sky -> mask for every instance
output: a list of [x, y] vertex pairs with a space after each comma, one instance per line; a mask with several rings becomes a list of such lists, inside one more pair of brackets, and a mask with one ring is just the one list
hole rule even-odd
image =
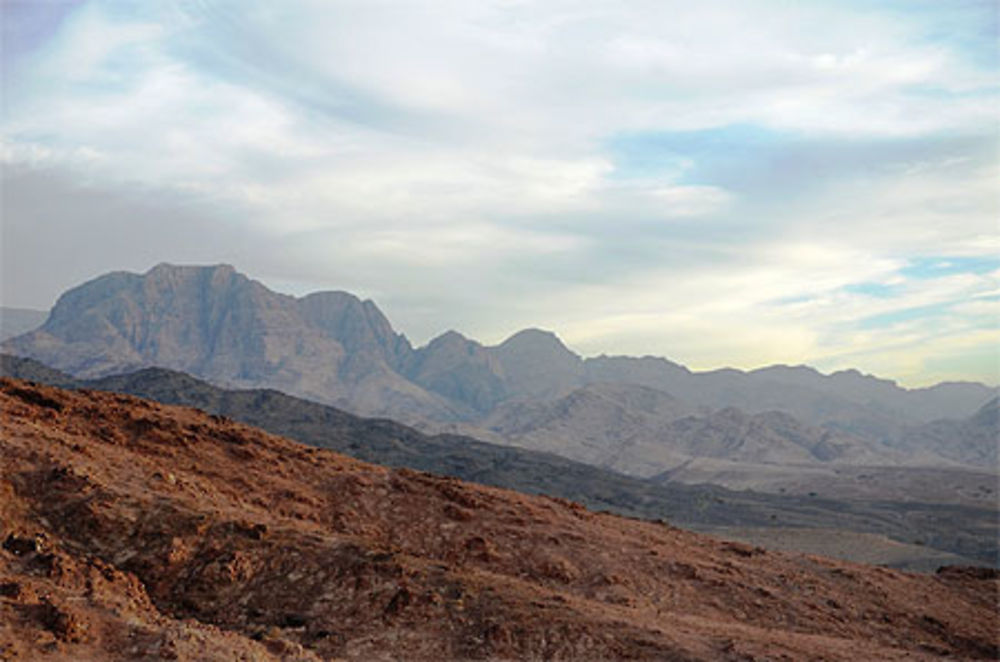
[[2, 123], [0, 127], [0, 301], [7, 306], [48, 309], [64, 290], [111, 270], [145, 271], [158, 263], [229, 264], [278, 291], [296, 294], [339, 288], [376, 301], [397, 328], [418, 345], [451, 328], [490, 345], [527, 326], [553, 330], [578, 354], [658, 355], [697, 369], [805, 363], [826, 372], [854, 367], [916, 387], [948, 379], [1000, 382], [1000, 161], [997, 3], [992, 0], [678, 1], [259, 0], [89, 1], [2, 0]]

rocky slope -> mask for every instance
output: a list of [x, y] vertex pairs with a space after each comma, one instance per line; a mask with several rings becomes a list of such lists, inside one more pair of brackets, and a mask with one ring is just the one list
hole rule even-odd
[[[141, 396], [168, 404], [180, 404], [223, 415], [308, 444], [335, 450], [368, 462], [434, 472], [483, 484], [571, 499], [594, 509], [650, 519], [666, 519], [702, 530], [736, 526], [829, 531], [829, 555], [888, 564], [898, 568], [929, 571], [948, 563], [996, 564], [998, 531], [993, 477], [954, 471], [921, 476], [916, 486], [868, 467], [851, 485], [869, 489], [869, 493], [848, 492], [849, 499], [835, 498], [835, 486], [811, 473], [802, 489], [783, 496], [731, 490], [708, 484], [684, 485], [663, 474], [647, 481], [551, 454], [483, 442], [460, 435], [428, 435], [389, 420], [360, 418], [337, 409], [270, 390], [223, 390], [182, 373], [156, 368], [81, 382], [31, 360], [0, 354], [0, 374], [77, 388], [86, 387]], [[889, 536], [896, 544], [886, 556], [835, 544], [851, 532]], [[646, 410], [656, 412], [671, 402], [639, 397]], [[957, 489], [961, 491], [961, 499], [946, 498]], [[619, 393], [632, 399], [642, 395], [627, 391]]]
[[7, 659], [207, 660], [426, 659], [575, 659], [740, 660], [755, 659], [994, 659], [998, 653], [997, 572], [953, 569], [923, 576], [722, 542], [665, 525], [592, 513], [573, 503], [483, 487], [403, 469], [385, 469], [300, 445], [224, 419], [116, 394], [66, 391], [0, 379], [2, 548], [0, 552], [0, 650]]
[[[3, 343], [3, 350], [31, 358], [78, 376], [97, 377], [148, 366], [173, 368], [231, 388], [273, 388], [366, 415], [386, 416], [433, 431], [454, 429], [649, 476], [704, 455], [671, 422], [680, 416], [735, 408], [758, 419], [743, 427], [749, 434], [708, 450], [713, 458], [744, 462], [749, 448], [764, 438], [769, 446], [749, 455], [777, 464], [851, 461], [965, 465], [995, 472], [996, 460], [961, 448], [966, 438], [959, 436], [947, 450], [940, 444], [908, 444], [907, 431], [940, 418], [960, 419], [971, 415], [997, 393], [981, 384], [943, 384], [927, 389], [905, 390], [890, 382], [848, 370], [825, 376], [807, 367], [774, 366], [746, 373], [727, 369], [698, 374], [665, 359], [620, 357], [582, 358], [566, 347], [554, 334], [536, 329], [523, 330], [493, 348], [450, 331], [418, 349], [395, 330], [374, 304], [343, 292], [323, 292], [297, 298], [276, 293], [227, 266], [191, 267], [162, 264], [142, 275], [120, 272], [105, 275], [63, 294], [42, 328]], [[661, 400], [674, 399], [677, 406], [656, 412], [643, 411], [642, 400], [653, 390]], [[628, 398], [605, 392], [610, 388], [647, 392], [645, 397]], [[709, 421], [687, 425], [718, 432], [731, 424]], [[804, 449], [801, 439], [827, 439], [823, 451], [818, 442]], [[774, 417], [773, 411], [795, 418], [796, 424]], [[720, 447], [733, 452], [723, 459], [714, 454]], [[565, 439], [577, 440], [582, 446], [563, 445]], [[598, 407], [580, 406], [592, 400]]]

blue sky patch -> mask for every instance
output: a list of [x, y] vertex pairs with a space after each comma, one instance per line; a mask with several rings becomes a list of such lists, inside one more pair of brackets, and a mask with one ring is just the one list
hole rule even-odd
[[1000, 258], [987, 256], [967, 257], [929, 256], [909, 260], [909, 264], [898, 272], [904, 277], [914, 279], [933, 279], [961, 273], [969, 273], [981, 275], [1000, 269]]
[[889, 312], [868, 317], [859, 321], [858, 327], [865, 330], [882, 329], [901, 323], [940, 316], [948, 311], [956, 302], [947, 302], [931, 305], [908, 308]]
[[899, 288], [897, 287], [875, 282], [866, 282], [844, 286], [843, 291], [852, 294], [859, 294], [879, 298], [890, 298], [899, 292]]
[[616, 178], [622, 179], [662, 177], [678, 184], [717, 186], [762, 200], [777, 196], [788, 197], [849, 180], [865, 180], [929, 163], [938, 163], [957, 158], [971, 158], [977, 162], [987, 162], [993, 158], [993, 141], [984, 135], [946, 133], [918, 136], [862, 136], [850, 138], [835, 135], [807, 134], [797, 131], [779, 131], [756, 125], [740, 124], [702, 130], [678, 132], [636, 132], [616, 135], [606, 143], [606, 150], [614, 161]]

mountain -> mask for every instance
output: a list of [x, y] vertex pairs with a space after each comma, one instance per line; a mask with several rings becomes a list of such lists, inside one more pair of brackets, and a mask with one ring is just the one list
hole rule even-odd
[[30, 309], [10, 307], [0, 307], [0, 342], [36, 329], [44, 323], [49, 313], [45, 311]]
[[[697, 373], [665, 359], [653, 357], [581, 357], [566, 347], [554, 333], [538, 329], [522, 330], [496, 346], [485, 346], [452, 330], [416, 349], [373, 304], [343, 292], [321, 292], [298, 298], [276, 293], [227, 266], [194, 267], [160, 264], [143, 275], [119, 272], [103, 276], [64, 293], [42, 328], [4, 342], [3, 351], [35, 359], [73, 375], [92, 378], [154, 365], [179, 370], [225, 387], [272, 388], [365, 415], [387, 416], [432, 431], [455, 431], [540, 449], [648, 476], [706, 454], [669, 435], [689, 434], [673, 424], [672, 415], [651, 415], [633, 402], [607, 397], [608, 385], [677, 401], [676, 411], [707, 413], [734, 409], [758, 419], [742, 428], [754, 433], [758, 440], [724, 444], [733, 461], [765, 461], [769, 463], [873, 461], [939, 463], [980, 462], [976, 453], [952, 452], [941, 455], [930, 446], [914, 447], [901, 442], [904, 431], [942, 418], [961, 419], [971, 415], [998, 392], [981, 384], [958, 383], [913, 390], [853, 370], [824, 375], [808, 367], [773, 366], [749, 372], [728, 369]], [[727, 413], [714, 424], [692, 423], [689, 428], [722, 432]], [[795, 424], [775, 418], [774, 411], [798, 420]], [[751, 444], [768, 444], [751, 454]]]
[[526, 329], [513, 335], [492, 350], [503, 369], [508, 391], [511, 395], [532, 398], [558, 397], [580, 384], [583, 372], [581, 358], [566, 348], [554, 333], [537, 329]]
[[[925, 424], [904, 427], [895, 440], [875, 446], [833, 429], [813, 429], [784, 414], [776, 413], [748, 416], [736, 410], [717, 412], [702, 418], [681, 419], [670, 424], [662, 439], [671, 439], [677, 449], [686, 439], [691, 459], [664, 471], [659, 478], [688, 484], [711, 483], [734, 489], [750, 489], [772, 493], [805, 495], [819, 493], [843, 499], [913, 499], [945, 503], [997, 503], [999, 428], [997, 399], [992, 400], [971, 416], [961, 419], [939, 419]], [[795, 462], [792, 454], [781, 451], [787, 441], [795, 441], [811, 454]], [[655, 458], [654, 452], [637, 449], [640, 458]], [[762, 455], [747, 453], [747, 442]]]
[[0, 379], [1, 457], [0, 498], [0, 651], [17, 659], [321, 660], [574, 659], [718, 660], [723, 659], [997, 659], [996, 570], [951, 567], [926, 577], [810, 556], [793, 556], [686, 532], [668, 525], [594, 513], [566, 500], [524, 495], [408, 470], [373, 466], [188, 408], [171, 407], [119, 394], [61, 390]]
[[154, 365], [185, 371], [220, 383], [240, 387], [267, 385], [303, 396], [339, 404], [367, 414], [419, 412], [426, 416], [453, 416], [450, 404], [399, 375], [394, 368], [407, 361], [412, 350], [406, 338], [396, 333], [373, 303], [342, 292], [325, 292], [298, 298], [276, 293], [235, 271], [231, 266], [189, 267], [161, 264], [142, 275], [120, 272], [108, 274], [71, 290], [60, 297], [47, 322], [39, 329], [6, 342], [6, 349], [86, 379]]
[[404, 367], [403, 374], [425, 388], [461, 405], [470, 407], [481, 416], [489, 413], [500, 403], [511, 400], [546, 399], [561, 396], [584, 382], [583, 360], [568, 349], [553, 333], [537, 329], [526, 329], [515, 334], [496, 347], [487, 347], [452, 330], [432, 340], [427, 346], [415, 350], [413, 362]]
[[905, 464], [908, 454], [875, 444], [845, 432], [809, 426], [784, 413], [773, 411], [752, 415], [731, 407], [716, 411], [693, 407], [657, 389], [629, 384], [597, 383], [578, 389], [559, 399], [543, 401], [518, 401], [502, 404], [476, 428], [465, 428], [469, 434], [480, 436], [485, 428], [486, 438], [536, 450], [556, 453], [572, 459], [630, 474], [645, 477], [673, 469], [696, 458], [715, 458], [744, 464], [793, 465], [833, 464]]
[[[951, 503], [936, 492], [933, 499], [919, 499], [921, 491], [911, 490], [892, 501], [876, 494], [866, 500], [795, 497], [732, 491], [709, 485], [683, 485], [662, 475], [650, 482], [547, 453], [488, 443], [461, 435], [428, 435], [386, 419], [364, 419], [325, 405], [295, 398], [273, 390], [224, 390], [182, 373], [156, 368], [93, 380], [69, 382], [32, 360], [0, 355], [0, 374], [43, 381], [52, 374], [64, 386], [127, 393], [166, 403], [194, 407], [256, 426], [314, 446], [331, 449], [365, 461], [432, 472], [484, 484], [570, 499], [592, 508], [634, 517], [664, 519], [705, 530], [740, 526], [840, 531], [831, 541], [854, 532], [890, 536], [898, 547], [883, 562], [914, 570], [931, 570], [945, 563], [966, 562], [995, 563], [998, 555], [995, 500], [982, 498]], [[948, 478], [960, 481], [963, 491], [980, 484], [983, 477], [964, 474]], [[924, 546], [898, 546], [919, 539]]]
[[425, 347], [414, 352], [404, 368], [404, 374], [415, 383], [454, 402], [467, 406], [480, 415], [490, 411], [507, 396], [507, 388], [504, 382], [504, 373], [499, 360], [484, 347], [454, 331], [449, 331], [434, 339]]
[[964, 420], [941, 419], [919, 426], [907, 428], [900, 437], [897, 446], [912, 454], [925, 453], [934, 457], [943, 457], [962, 464], [996, 468], [998, 461], [998, 447], [1000, 447], [1000, 399], [994, 398], [973, 415]]
[[[661, 391], [631, 384], [597, 383], [585, 386], [555, 400], [520, 400], [501, 404], [480, 426], [496, 436], [488, 437], [522, 447], [556, 453], [580, 461], [629, 473], [641, 473], [615, 460], [647, 432], [694, 411], [692, 407]], [[685, 459], [672, 456], [669, 466]], [[650, 457], [642, 465], [653, 461]]]

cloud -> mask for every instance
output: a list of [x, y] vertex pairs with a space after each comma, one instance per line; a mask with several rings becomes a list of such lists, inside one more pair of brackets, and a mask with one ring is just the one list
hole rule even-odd
[[0, 215], [4, 219], [0, 236], [0, 297], [5, 305], [47, 309], [63, 291], [110, 270], [144, 271], [164, 259], [203, 263], [260, 263], [260, 255], [267, 252], [266, 237], [249, 233], [230, 217], [232, 209], [212, 210], [212, 202], [194, 192], [181, 196], [175, 190], [166, 194], [158, 189], [109, 190], [82, 183], [67, 172], [7, 165], [0, 176]]
[[[962, 352], [991, 355], [991, 344], [999, 341], [997, 302], [1000, 298], [1000, 260], [993, 258], [991, 271], [985, 270], [986, 263], [977, 261], [974, 270], [962, 271], [955, 266], [915, 280], [900, 276], [915, 267], [904, 260], [883, 259], [845, 245], [836, 246], [792, 243], [762, 248], [758, 254], [745, 256], [741, 265], [728, 260], [726, 269], [664, 269], [658, 277], [647, 275], [639, 280], [647, 287], [635, 288], [620, 285], [580, 292], [583, 299], [600, 302], [615, 301], [596, 310], [597, 325], [587, 316], [564, 323], [569, 342], [587, 353], [615, 353], [684, 355], [688, 366], [701, 369], [717, 368], [719, 347], [735, 358], [727, 364], [749, 369], [775, 363], [808, 363], [830, 371], [863, 365], [874, 371], [922, 386], [948, 377], [942, 357], [960, 360]], [[999, 377], [996, 360], [977, 364], [962, 359], [965, 377], [996, 383]], [[938, 264], [952, 261], [941, 256], [931, 261]], [[609, 291], [620, 293], [613, 300]]]
[[[868, 3], [678, 2], [289, 2], [114, 3], [96, 1], [64, 4], [4, 3], [6, 108], [0, 142], [6, 192], [3, 202], [4, 302], [42, 306], [81, 274], [174, 261], [232, 262], [252, 275], [296, 292], [343, 287], [374, 298], [419, 342], [452, 325], [492, 342], [527, 324], [553, 327], [582, 350], [663, 354], [700, 366], [853, 359], [878, 364], [874, 347], [929, 357], [939, 351], [967, 373], [962, 338], [980, 338], [989, 318], [960, 317], [962, 303], [981, 305], [992, 268], [982, 266], [997, 250], [996, 10], [992, 3]], [[908, 329], [926, 345], [893, 343], [889, 325], [871, 326], [905, 310], [918, 311]], [[962, 319], [946, 338], [929, 330], [950, 315]], [[72, 237], [73, 247], [47, 245], [42, 237]]]

